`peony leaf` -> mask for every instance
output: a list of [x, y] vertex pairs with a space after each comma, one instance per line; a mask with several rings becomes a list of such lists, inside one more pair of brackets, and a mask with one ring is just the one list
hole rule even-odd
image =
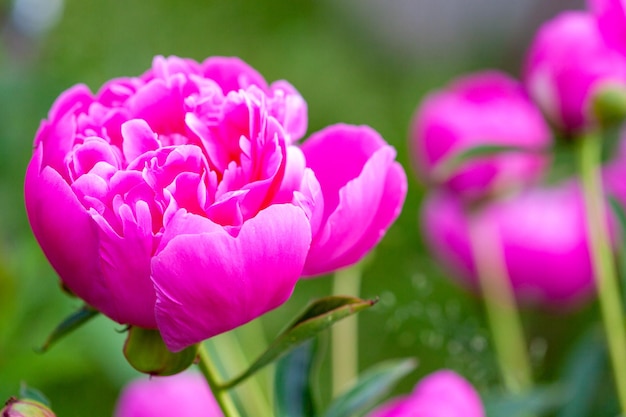
[[557, 417], [582, 417], [592, 415], [594, 396], [604, 389], [604, 373], [607, 366], [607, 353], [603, 333], [596, 328], [591, 328], [583, 337], [569, 354], [560, 378], [566, 389], [566, 400], [561, 410], [557, 413]]
[[451, 176], [465, 163], [478, 158], [505, 153], [519, 152], [524, 153], [544, 153], [548, 151], [547, 149], [537, 149], [519, 146], [511, 145], [483, 144], [485, 145], [479, 145], [465, 149], [457, 153], [451, 155], [440, 162], [435, 166], [432, 172], [432, 177], [437, 183], [444, 182]]
[[38, 352], [43, 353], [47, 351], [52, 345], [84, 324], [94, 317], [99, 314], [99, 311], [87, 305], [85, 305], [67, 317], [58, 325], [48, 337], [42, 346], [35, 349]]
[[270, 345], [266, 351], [246, 370], [237, 377], [222, 384], [220, 388], [225, 389], [232, 388], [265, 366], [319, 333], [340, 320], [372, 306], [376, 303], [378, 299], [370, 300], [364, 300], [356, 297], [344, 296], [330, 296], [313, 301], [294, 322], [287, 327]]
[[564, 390], [559, 387], [555, 386], [544, 386], [535, 388], [525, 393], [519, 394], [512, 394], [508, 393], [500, 394], [493, 394], [485, 398], [484, 402], [487, 416], [492, 417], [512, 417], [543, 416], [554, 411], [557, 408], [563, 405], [565, 398]]
[[316, 411], [315, 403], [311, 386], [311, 379], [318, 351], [318, 340], [315, 338], [306, 342], [294, 349], [277, 361], [274, 381], [275, 403], [275, 415], [278, 417], [312, 417], [316, 416]]
[[395, 360], [383, 362], [378, 364], [361, 374], [356, 383], [344, 393], [333, 401], [324, 415], [324, 417], [348, 417], [375, 405], [380, 400], [387, 395], [393, 386], [402, 378], [413, 370], [414, 370], [417, 364], [415, 359], [409, 358], [407, 359]]
[[39, 390], [29, 386], [25, 383], [21, 382], [19, 398], [22, 400], [27, 399], [36, 401], [42, 404], [47, 407], [50, 407], [50, 402], [48, 398]]

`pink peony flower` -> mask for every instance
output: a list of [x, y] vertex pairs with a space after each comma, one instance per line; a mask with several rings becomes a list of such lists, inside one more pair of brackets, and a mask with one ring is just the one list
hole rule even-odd
[[608, 45], [617, 49], [626, 55], [626, 2], [623, 0], [588, 0], [588, 5], [592, 12], [596, 17], [601, 33]]
[[[492, 202], [473, 214], [472, 220], [480, 227], [486, 225], [496, 231], [501, 241], [502, 252], [512, 287], [520, 302], [551, 307], [569, 307], [589, 297], [594, 289], [594, 282], [585, 219], [582, 193], [577, 183], [571, 181], [557, 187], [533, 189], [507, 199]], [[421, 220], [427, 243], [434, 254], [462, 284], [477, 288], [478, 284], [470, 244], [469, 230], [470, 214], [459, 200], [449, 193], [435, 192], [428, 197], [421, 214]]]
[[269, 85], [255, 70], [236, 58], [210, 58], [200, 64], [188, 59], [156, 57], [150, 70], [139, 77], [110, 80], [95, 96], [81, 84], [60, 95], [36, 135], [34, 153], [25, 178], [25, 202], [31, 227], [44, 252], [65, 285], [74, 294], [119, 323], [159, 329], [169, 349], [175, 351], [245, 323], [287, 301], [300, 275], [324, 273], [357, 261], [378, 242], [400, 211], [406, 192], [406, 178], [393, 149], [371, 128], [335, 124], [313, 135], [302, 149], [295, 144], [307, 130], [306, 102], [288, 82], [279, 81]]
[[184, 417], [222, 417], [223, 415], [206, 382], [201, 375], [193, 373], [184, 373], [173, 376], [165, 377], [152, 377], [148, 379], [139, 379], [132, 382], [125, 387], [118, 400], [113, 417], [167, 417], [171, 416]]
[[431, 94], [424, 100], [415, 113], [412, 125], [410, 141], [417, 171], [427, 182], [442, 183], [449, 190], [466, 198], [479, 198], [513, 187], [524, 186], [535, 181], [541, 176], [548, 161], [545, 155], [528, 152], [509, 152], [476, 158], [465, 163], [443, 176], [438, 172], [449, 159], [469, 149], [482, 145], [495, 145], [514, 146], [536, 151], [546, 148], [551, 144], [551, 133], [541, 114], [525, 94], [520, 83], [503, 73], [495, 71], [487, 71], [459, 78], [446, 88]]
[[557, 127], [569, 132], [579, 131], [595, 122], [591, 109], [593, 96], [602, 88], [618, 86], [626, 89], [626, 58], [617, 51], [608, 47], [601, 35], [596, 22], [591, 14], [583, 12], [565, 12], [543, 25], [537, 33], [526, 58], [525, 69], [525, 83], [533, 98]]
[[367, 417], [485, 417], [485, 412], [480, 397], [471, 384], [453, 371], [442, 370], [431, 374], [419, 382], [412, 393], [407, 396], [395, 399], [381, 406], [369, 413]]

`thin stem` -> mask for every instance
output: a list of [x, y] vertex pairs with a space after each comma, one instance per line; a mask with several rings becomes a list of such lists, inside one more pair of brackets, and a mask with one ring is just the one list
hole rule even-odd
[[[351, 381], [355, 380], [358, 374], [358, 322], [357, 315], [353, 315], [333, 325], [331, 329], [332, 365], [332, 385], [333, 395], [337, 396]], [[361, 282], [361, 266], [358, 264], [355, 266], [337, 271], [333, 278], [333, 295], [349, 295], [359, 297]]]
[[626, 415], [626, 334], [622, 312], [619, 287], [615, 264], [610, 244], [606, 215], [606, 206], [600, 173], [601, 138], [598, 132], [588, 132], [579, 138], [579, 153], [580, 173], [583, 186], [587, 223], [587, 232], [590, 239], [592, 262], [600, 306], [606, 334], [622, 414]]
[[210, 357], [204, 345], [200, 344], [198, 352], [199, 361], [198, 365], [208, 384], [225, 417], [241, 417], [235, 405], [227, 391], [220, 387], [220, 384], [217, 379], [217, 373], [213, 365]]
[[[205, 342], [211, 344], [221, 353], [219, 357], [220, 361], [225, 367], [229, 373], [238, 371], [256, 358], [250, 356], [244, 351], [244, 347], [257, 348], [268, 345], [263, 332], [260, 320], [254, 320], [244, 326], [225, 333], [215, 337]], [[246, 401], [240, 402], [241, 407], [246, 415], [273, 415], [268, 398], [258, 378], [263, 374], [259, 372], [252, 378], [248, 378], [246, 383], [236, 386], [238, 398], [246, 398]]]
[[522, 393], [532, 388], [532, 373], [523, 330], [515, 298], [510, 283], [498, 232], [489, 222], [480, 222], [479, 217], [473, 216], [470, 221], [470, 236], [473, 255], [479, 281], [484, 298], [486, 312], [495, 348], [497, 358], [505, 386], [511, 393]]

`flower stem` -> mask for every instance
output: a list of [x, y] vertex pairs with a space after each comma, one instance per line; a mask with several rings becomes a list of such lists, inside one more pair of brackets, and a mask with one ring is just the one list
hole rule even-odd
[[[358, 322], [357, 315], [353, 315], [333, 325], [331, 329], [332, 363], [332, 385], [333, 395], [337, 396], [351, 381], [355, 380], [358, 374]], [[361, 263], [356, 265], [336, 272], [333, 278], [333, 295], [349, 295], [359, 297], [361, 282]]]
[[209, 356], [208, 352], [203, 344], [200, 344], [198, 352], [199, 361], [198, 365], [208, 384], [225, 417], [241, 417], [232, 399], [226, 390], [220, 387], [220, 385], [217, 379], [217, 373]]
[[480, 285], [484, 299], [486, 312], [499, 365], [504, 383], [509, 391], [516, 394], [528, 391], [532, 386], [532, 373], [523, 330], [515, 298], [510, 283], [498, 231], [488, 222], [481, 222], [479, 217], [473, 215], [470, 221], [470, 235], [472, 250]]
[[622, 410], [622, 414], [626, 415], [626, 334], [622, 312], [619, 288], [615, 264], [611, 248], [606, 217], [606, 206], [599, 168], [602, 142], [599, 132], [591, 131], [579, 136], [579, 157], [580, 171], [583, 187], [587, 225], [587, 231], [590, 241], [592, 262], [602, 317], [604, 324], [615, 380], [619, 402]]

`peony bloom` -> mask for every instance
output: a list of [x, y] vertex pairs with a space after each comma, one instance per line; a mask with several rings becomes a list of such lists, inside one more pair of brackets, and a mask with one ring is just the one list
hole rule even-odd
[[[442, 183], [449, 190], [466, 198], [480, 198], [513, 187], [524, 186], [535, 181], [541, 176], [548, 161], [546, 156], [536, 152], [547, 148], [551, 143], [551, 133], [540, 112], [527, 97], [520, 83], [504, 73], [493, 71], [485, 71], [460, 78], [444, 89], [431, 94], [425, 99], [415, 113], [412, 125], [410, 141], [417, 171], [427, 182]], [[509, 152], [476, 158], [464, 163], [451, 172], [441, 173], [445, 162], [462, 152], [480, 145], [516, 146], [532, 152]]]
[[367, 417], [485, 417], [485, 412], [480, 397], [471, 384], [453, 371], [443, 370], [431, 374], [419, 382], [412, 393], [407, 396], [395, 399], [374, 410]]
[[[551, 307], [567, 307], [588, 298], [594, 289], [594, 282], [586, 227], [582, 192], [576, 182], [567, 182], [558, 187], [533, 189], [507, 199], [491, 202], [473, 215], [473, 221], [489, 226], [499, 234], [504, 260], [513, 290], [521, 303], [536, 304]], [[449, 193], [437, 192], [429, 196], [421, 214], [421, 222], [425, 232], [425, 238], [433, 253], [443, 264], [448, 266], [452, 275], [471, 287], [477, 287], [478, 283], [470, 245], [469, 227], [470, 215], [459, 200]]]
[[406, 192], [406, 178], [393, 149], [371, 128], [335, 124], [315, 134], [301, 149], [296, 143], [305, 133], [307, 122], [306, 104], [296, 90], [284, 80], [268, 85], [256, 71], [236, 58], [210, 58], [200, 64], [188, 59], [156, 57], [150, 70], [140, 77], [115, 79], [105, 84], [95, 96], [81, 84], [60, 95], [36, 134], [34, 154], [25, 177], [26, 211], [35, 236], [66, 288], [109, 317], [122, 324], [159, 329], [168, 348], [175, 351], [245, 323], [282, 304], [288, 298], [301, 274], [322, 274], [357, 261], [378, 242], [400, 211]]
[[200, 374], [190, 373], [184, 373], [173, 376], [167, 377], [157, 377], [135, 380], [125, 387], [118, 400], [113, 417], [167, 417], [171, 416], [184, 417], [222, 417], [223, 415], [206, 382]]
[[525, 69], [525, 83], [533, 98], [557, 127], [568, 132], [578, 132], [596, 121], [592, 113], [592, 98], [603, 88], [626, 88], [626, 58], [617, 51], [607, 46], [599, 31], [596, 21], [591, 14], [583, 12], [565, 12], [543, 25], [537, 33], [526, 58]]
[[626, 2], [623, 0], [588, 0], [588, 5], [592, 12], [596, 17], [600, 30], [607, 44], [617, 49], [626, 55]]

